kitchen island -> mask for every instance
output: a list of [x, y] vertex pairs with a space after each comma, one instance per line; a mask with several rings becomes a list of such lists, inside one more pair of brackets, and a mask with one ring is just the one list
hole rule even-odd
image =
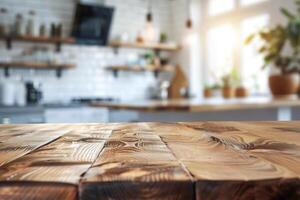
[[217, 120], [226, 121], [230, 120], [235, 121], [246, 121], [250, 120], [261, 121], [270, 120], [274, 121], [278, 120], [281, 121], [300, 120], [300, 100], [297, 98], [285, 99], [287, 98], [278, 99], [274, 99], [271, 97], [248, 97], [250, 98], [238, 99], [231, 99], [227, 100], [220, 98], [210, 99], [172, 100], [144, 100], [113, 102], [96, 102], [91, 104], [92, 107], [108, 108], [110, 111], [109, 122], [147, 122], [160, 121], [171, 122], [182, 121]]
[[51, 124], [37, 125], [0, 125], [0, 199], [61, 199], [80, 199], [84, 200], [109, 199], [204, 199], [208, 200], [220, 199], [224, 200], [241, 199], [300, 199], [300, 121], [293, 122], [196, 122], [174, 123], [135, 123], [113, 124], [65, 124], [55, 125]]

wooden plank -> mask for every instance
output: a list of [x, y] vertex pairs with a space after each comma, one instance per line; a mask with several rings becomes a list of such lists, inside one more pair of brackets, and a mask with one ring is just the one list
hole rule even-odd
[[13, 40], [27, 42], [42, 43], [50, 43], [54, 44], [58, 43], [67, 44], [73, 44], [75, 41], [75, 39], [71, 37], [57, 37], [35, 36], [25, 35], [23, 36], [19, 36], [10, 38], [8, 37], [0, 37], [0, 40], [5, 40], [9, 39], [13, 41], [15, 41]]
[[137, 66], [120, 65], [118, 66], [110, 66], [105, 68], [106, 70], [115, 71], [122, 71], [139, 72], [143, 72], [148, 71], [153, 72], [157, 71], [158, 72], [173, 72], [174, 70], [174, 66], [170, 65], [162, 66], [158, 67], [154, 66], [149, 66], [145, 67], [136, 65]]
[[75, 65], [73, 64], [59, 64], [55, 63], [39, 62], [0, 62], [0, 68], [7, 68], [5, 67], [12, 68], [26, 68], [43, 69], [68, 69], [75, 68]]
[[50, 183], [42, 183], [44, 184], [36, 183], [8, 183], [10, 184], [4, 183], [0, 183], [0, 198], [2, 199], [13, 200], [53, 200], [76, 200], [77, 198], [78, 191], [77, 190], [77, 186], [68, 184]]
[[[185, 166], [197, 180], [196, 187], [196, 199], [281, 199], [285, 195], [293, 194], [298, 199], [300, 198], [299, 187], [300, 164], [299, 155], [300, 147], [286, 143], [279, 143], [267, 138], [259, 137], [249, 132], [242, 131], [229, 123], [219, 123], [193, 123], [171, 124], [166, 125], [157, 123], [150, 125], [163, 139], [174, 154]], [[270, 189], [274, 190], [274, 194], [271, 194]]]
[[226, 200], [237, 199], [300, 199], [300, 122], [281, 123], [277, 122], [196, 122], [194, 123], [150, 123], [128, 124], [56, 125], [15, 126], [7, 125], [0, 127], [1, 149], [5, 143], [13, 151], [20, 153], [21, 144], [32, 146], [38, 143], [47, 136], [51, 136], [55, 132], [67, 132], [48, 144], [44, 144], [5, 164], [0, 167], [0, 199], [78, 199], [144, 199], [222, 199]]
[[276, 199], [285, 200], [295, 200], [299, 199], [300, 195], [300, 183], [299, 179], [279, 179], [275, 180], [253, 181], [242, 182], [240, 181], [228, 181], [224, 182], [220, 181], [198, 181], [196, 185], [196, 190], [197, 200], [213, 200], [217, 199], [226, 200], [272, 200]]
[[[54, 127], [42, 125], [23, 125], [21, 126], [9, 126], [9, 129], [5, 128], [1, 128], [0, 133], [0, 137], [1, 141], [0, 146], [0, 167], [22, 156], [27, 154], [36, 149], [58, 138], [67, 132], [67, 130], [64, 130], [63, 126]], [[6, 127], [8, 126], [3, 126]]]
[[156, 134], [151, 130], [141, 124], [124, 124], [115, 129], [106, 144], [104, 149], [99, 157], [82, 179], [80, 189], [80, 198], [84, 200], [87, 199], [91, 200], [96, 199], [194, 199], [193, 184], [189, 175], [182, 167], [172, 153]]
[[113, 41], [109, 43], [109, 46], [117, 48], [129, 48], [146, 49], [158, 50], [167, 51], [179, 51], [180, 49], [181, 48], [177, 45], [169, 44], [151, 43], [127, 43], [115, 41]]
[[[0, 199], [5, 198], [8, 194], [14, 199], [26, 199], [27, 191], [37, 191], [36, 196], [43, 195], [39, 192], [49, 190], [54, 192], [44, 193], [44, 197], [46, 199], [51, 199], [55, 195], [65, 195], [63, 199], [71, 199], [75, 196], [77, 196], [77, 188], [81, 175], [85, 173], [95, 160], [102, 149], [106, 139], [108, 138], [111, 132], [102, 125], [71, 125], [63, 129], [71, 130], [71, 132], [64, 135], [57, 140], [34, 151], [27, 155], [17, 159], [10, 163], [5, 165], [0, 168], [0, 182], [3, 187], [0, 187]], [[12, 194], [10, 191], [18, 191]], [[56, 190], [59, 194], [53, 194]], [[32, 199], [30, 195], [27, 199]], [[59, 188], [57, 184], [61, 185]]]

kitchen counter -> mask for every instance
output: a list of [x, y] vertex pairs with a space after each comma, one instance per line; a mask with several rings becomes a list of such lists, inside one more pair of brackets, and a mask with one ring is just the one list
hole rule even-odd
[[[151, 100], [124, 102], [102, 102], [90, 104], [94, 107], [104, 107], [110, 109], [110, 122], [132, 122], [139, 121], [144, 122], [163, 121], [167, 122], [186, 121], [197, 121], [201, 120], [204, 121], [208, 120], [233, 121], [272, 121], [277, 120], [281, 121], [300, 120], [300, 101], [298, 98], [290, 99], [273, 99], [269, 97], [249, 97], [251, 98], [223, 100], [223, 98], [199, 100], [200, 99], [184, 100], [150, 101]], [[123, 119], [129, 119], [127, 121]]]
[[65, 104], [44, 104], [38, 105], [16, 106], [0, 106], [0, 123], [26, 124], [31, 123], [78, 123], [95, 122], [99, 123], [104, 122], [108, 122], [108, 113], [107, 109], [103, 108], [95, 108], [91, 107], [86, 103], [73, 103]]
[[109, 199], [216, 199], [228, 200], [235, 199], [300, 199], [300, 121], [293, 122], [213, 122], [159, 123], [94, 124], [58, 125], [0, 125], [0, 132], [0, 199], [80, 199], [84, 200]]
[[201, 112], [208, 112], [232, 110], [250, 109], [265, 108], [275, 108], [285, 106], [291, 107], [295, 107], [300, 106], [300, 99], [274, 99], [270, 97], [250, 97], [252, 98], [236, 99], [232, 99], [226, 100], [221, 98], [200, 100], [196, 99], [188, 100], [164, 100], [166, 101], [158, 100], [143, 100], [139, 101], [119, 102], [104, 102], [92, 103], [91, 106], [98, 107], [106, 107], [111, 109], [120, 110], [130, 110], [147, 112], [164, 111], [178, 111]]

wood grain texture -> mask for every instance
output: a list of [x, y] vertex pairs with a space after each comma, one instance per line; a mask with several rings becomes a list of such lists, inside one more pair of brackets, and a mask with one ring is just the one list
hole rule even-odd
[[18, 126], [8, 125], [0, 125], [0, 145], [2, 164], [0, 168], [0, 199], [72, 199], [162, 199], [233, 200], [249, 200], [300, 199], [300, 122], [193, 122], [189, 123], [149, 123], [125, 124], [25, 125]]
[[46, 144], [56, 139], [61, 136], [68, 131], [62, 127], [64, 126], [59, 126], [55, 128], [50, 126], [38, 125], [25, 125], [21, 127], [17, 127], [3, 126], [0, 130], [0, 166], [1, 166], [27, 154], [41, 146]]
[[0, 183], [0, 199], [7, 200], [43, 200], [76, 200], [78, 195], [78, 190], [76, 185], [72, 185], [56, 183], [55, 184], [51, 183], [25, 183], [27, 184], [21, 183], [8, 183], [10, 184], [4, 183]]
[[[299, 186], [300, 163], [299, 154], [299, 146], [290, 142], [284, 142], [276, 140], [274, 136], [262, 135], [258, 136], [255, 131], [247, 131], [243, 129], [243, 125], [250, 126], [246, 123], [239, 123], [238, 127], [229, 122], [224, 123], [220, 122], [216, 123], [211, 122], [207, 123], [187, 123], [168, 125], [164, 125], [156, 124], [152, 125], [163, 138], [171, 149], [197, 180], [196, 187], [196, 199], [300, 199]], [[289, 124], [289, 128], [295, 127], [299, 127], [298, 123]], [[175, 135], [181, 135], [180, 139]], [[276, 128], [275, 122], [272, 127]], [[185, 134], [188, 137], [184, 138]], [[226, 193], [226, 196], [221, 195]]]
[[[102, 149], [105, 141], [110, 135], [110, 130], [100, 126], [81, 126], [71, 125], [64, 128], [71, 131], [69, 133], [65, 134], [57, 140], [34, 151], [5, 165], [0, 168], [0, 183], [8, 183], [4, 187], [0, 187], [0, 199], [5, 198], [7, 190], [17, 190], [19, 194], [19, 198], [25, 199], [22, 194], [27, 195], [28, 191], [34, 191], [38, 194], [49, 189], [52, 193], [46, 195], [47, 199], [51, 199], [55, 195], [68, 195], [64, 198], [68, 199], [77, 196], [76, 184], [78, 185], [81, 176], [90, 167]], [[62, 185], [60, 190], [55, 184], [51, 185], [49, 183], [66, 183], [66, 188]], [[69, 184], [74, 184], [75, 188], [70, 188]], [[36, 183], [39, 182], [40, 184], [33, 185], [29, 183]], [[20, 183], [17, 185], [10, 185], [12, 183]], [[57, 190], [58, 194], [52, 194]], [[23, 184], [27, 188], [23, 189]], [[27, 199], [31, 199], [30, 195]]]
[[141, 124], [128, 124], [119, 126], [118, 129], [114, 130], [99, 158], [96, 161], [91, 169], [86, 173], [81, 182], [81, 191], [80, 195], [81, 199], [171, 199], [193, 199], [193, 184], [187, 172], [182, 167], [171, 152], [158, 136]]

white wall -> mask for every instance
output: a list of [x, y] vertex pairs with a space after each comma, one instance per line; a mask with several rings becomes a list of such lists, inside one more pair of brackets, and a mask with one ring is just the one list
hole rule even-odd
[[[114, 64], [124, 64], [131, 58], [133, 58], [142, 51], [122, 49], [118, 55], [114, 55], [112, 48], [67, 45], [62, 47], [62, 53], [56, 56], [58, 60], [70, 60], [77, 65], [76, 69], [64, 71], [61, 79], [57, 79], [54, 71], [12, 70], [12, 75], [10, 79], [21, 76], [26, 80], [33, 80], [42, 83], [45, 101], [49, 102], [56, 101], [67, 101], [75, 97], [90, 97], [109, 96], [124, 99], [134, 99], [145, 98], [148, 86], [154, 83], [155, 79], [151, 73], [139, 74], [121, 73], [116, 80], [111, 73], [104, 70], [104, 67]], [[20, 13], [26, 16], [29, 10], [35, 10], [37, 15], [35, 23], [37, 28], [40, 23], [45, 23], [49, 25], [53, 22], [58, 22], [63, 23], [64, 31], [66, 36], [70, 32], [71, 28], [75, 5], [75, 0], [0, 0], [0, 7], [6, 7], [9, 11], [9, 15], [4, 19], [0, 19], [6, 22], [12, 23], [16, 13]], [[145, 25], [145, 17], [147, 9], [147, 1], [139, 0], [106, 0], [107, 5], [116, 7], [111, 36], [114, 37], [124, 32], [128, 33], [133, 41], [137, 34]], [[174, 38], [173, 33], [173, 26], [170, 7], [172, 2], [168, 0], [153, 0], [153, 11], [155, 24], [164, 32], [168, 33], [171, 38]], [[0, 42], [0, 59], [6, 59], [21, 52], [23, 48], [31, 47], [33, 44], [28, 44], [14, 43], [11, 51], [6, 51], [4, 42]], [[85, 1], [97, 3], [102, 0], [85, 0]], [[0, 72], [0, 80], [5, 79], [2, 72]], [[49, 48], [54, 48], [50, 45]]]
[[[201, 30], [201, 0], [191, 0], [191, 4], [189, 6], [187, 0], [177, 0], [172, 2], [172, 15], [174, 36], [176, 41], [180, 42], [183, 48], [178, 55], [174, 56], [173, 58], [183, 69], [189, 81], [190, 85], [190, 92], [193, 96], [200, 97], [202, 92], [202, 75], [203, 69], [201, 63], [202, 58], [201, 45], [201, 38], [202, 34], [200, 28]], [[192, 29], [186, 29], [186, 22], [189, 15], [188, 11], [190, 13], [193, 25]]]

